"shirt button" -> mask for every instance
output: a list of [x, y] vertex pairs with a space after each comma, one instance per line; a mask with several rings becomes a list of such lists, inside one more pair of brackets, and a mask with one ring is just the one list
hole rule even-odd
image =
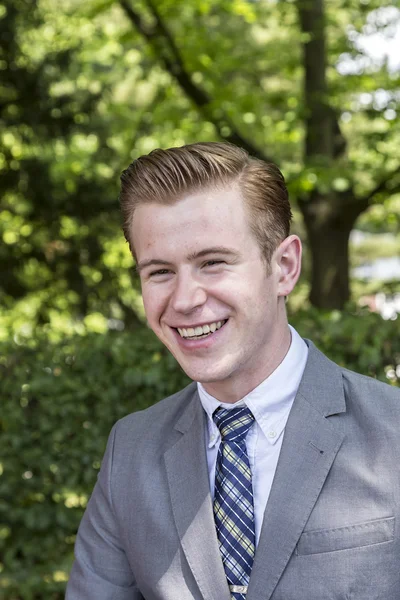
[[210, 437], [210, 441], [213, 442], [215, 439], [215, 435], [211, 435]]
[[269, 434], [267, 434], [270, 439], [274, 439], [276, 437], [277, 433], [274, 431], [272, 430], [267, 433]]

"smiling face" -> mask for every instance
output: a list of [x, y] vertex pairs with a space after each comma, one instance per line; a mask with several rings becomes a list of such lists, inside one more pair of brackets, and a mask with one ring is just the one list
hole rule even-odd
[[141, 281], [145, 311], [150, 327], [175, 357], [183, 369], [193, 380], [202, 382], [207, 390], [221, 401], [234, 402], [253, 389], [276, 368], [286, 353], [290, 343], [290, 334], [287, 324], [284, 298], [293, 288], [298, 277], [300, 265], [300, 242], [296, 236], [287, 237], [276, 250], [268, 269], [249, 227], [247, 213], [238, 189], [233, 187], [228, 189], [204, 191], [190, 195], [172, 205], [163, 205], [155, 203], [139, 205], [134, 214], [131, 230]]

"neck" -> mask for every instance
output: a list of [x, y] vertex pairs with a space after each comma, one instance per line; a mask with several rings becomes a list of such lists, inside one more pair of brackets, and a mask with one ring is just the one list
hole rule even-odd
[[268, 356], [264, 361], [262, 369], [252, 369], [251, 365], [244, 373], [239, 375], [234, 373], [228, 378], [221, 381], [202, 383], [205, 390], [220, 402], [232, 404], [239, 401], [253, 390], [272, 374], [281, 363], [285, 357], [291, 345], [291, 335], [289, 327], [287, 326], [277, 345], [271, 348]]

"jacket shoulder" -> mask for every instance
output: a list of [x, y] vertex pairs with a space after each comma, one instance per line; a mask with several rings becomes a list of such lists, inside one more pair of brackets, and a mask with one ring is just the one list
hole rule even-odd
[[374, 378], [360, 374], [345, 368], [341, 368], [345, 388], [350, 391], [357, 391], [359, 395], [364, 395], [367, 397], [372, 397], [376, 399], [384, 399], [398, 403], [400, 409], [400, 388], [393, 386]]
[[389, 408], [390, 413], [397, 414], [400, 407], [400, 389], [378, 380], [355, 372], [338, 365], [318, 350], [310, 340], [305, 340], [309, 348], [308, 359], [298, 393], [309, 399], [320, 412], [325, 415], [346, 411], [346, 406], [355, 405], [368, 409], [372, 413], [376, 412], [385, 414]]
[[119, 433], [137, 431], [141, 430], [146, 431], [157, 429], [165, 429], [171, 424], [177, 421], [185, 408], [193, 399], [197, 391], [197, 384], [194, 381], [187, 386], [174, 394], [163, 399], [143, 410], [131, 413], [118, 421], [115, 426], [119, 431]]

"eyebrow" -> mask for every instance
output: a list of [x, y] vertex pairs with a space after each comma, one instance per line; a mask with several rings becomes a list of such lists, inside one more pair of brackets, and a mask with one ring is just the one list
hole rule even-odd
[[[238, 258], [238, 253], [228, 248], [221, 246], [216, 246], [214, 247], [206, 248], [198, 252], [191, 253], [187, 256], [187, 260], [191, 262], [197, 259], [211, 254], [215, 255], [217, 254], [234, 257]], [[144, 269], [150, 266], [156, 265], [159, 266], [167, 266], [171, 265], [171, 263], [162, 259], [151, 259], [142, 261], [136, 264], [136, 271], [139, 273]]]

